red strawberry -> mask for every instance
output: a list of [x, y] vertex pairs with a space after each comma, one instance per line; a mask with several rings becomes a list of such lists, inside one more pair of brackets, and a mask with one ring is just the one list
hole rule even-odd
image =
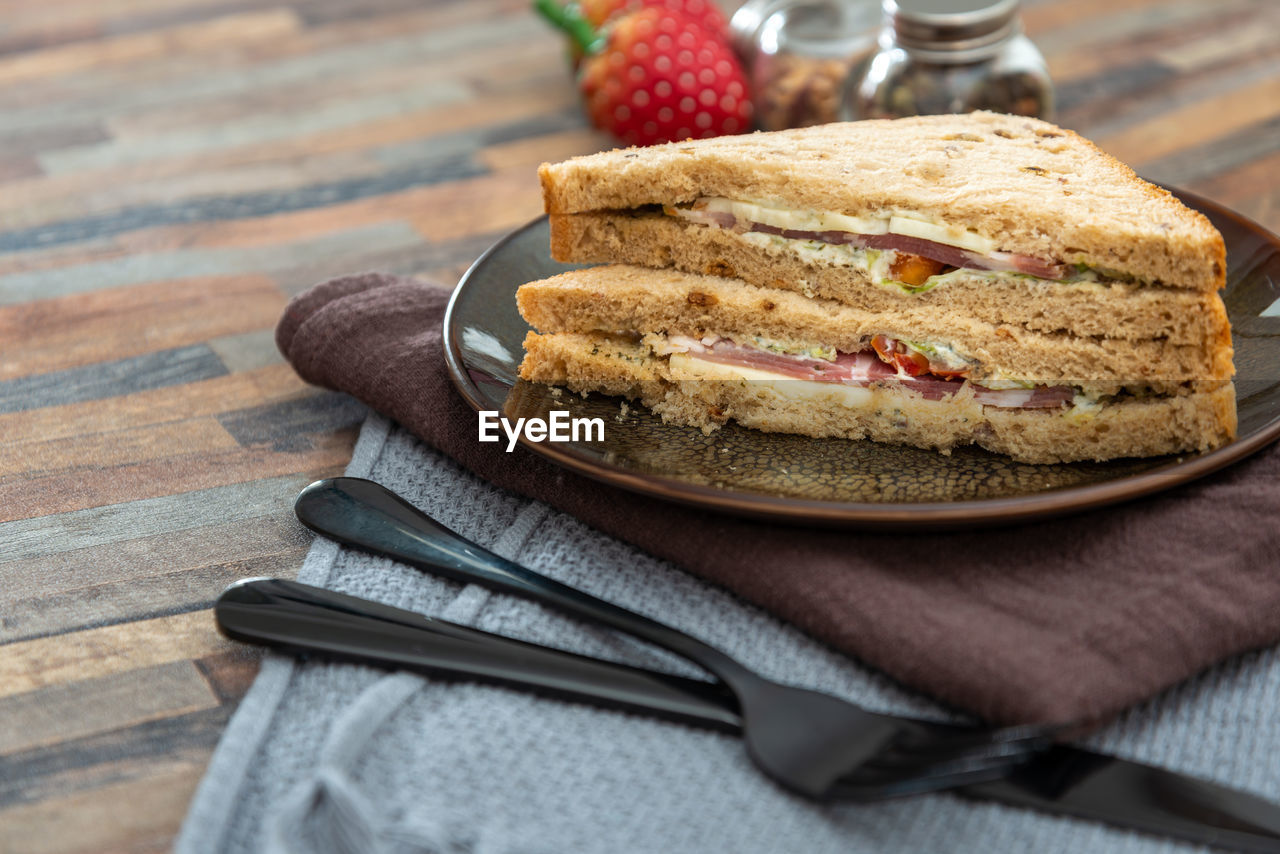
[[703, 28], [707, 33], [715, 35], [723, 40], [727, 39], [728, 23], [723, 13], [712, 0], [577, 0], [581, 16], [598, 29], [612, 18], [622, 13], [635, 12], [642, 8], [651, 6], [662, 7], [684, 15]]
[[615, 18], [602, 36], [572, 8], [560, 7], [551, 0], [537, 0], [538, 11], [566, 30], [583, 47], [586, 55], [580, 68], [579, 83], [592, 123], [633, 146], [738, 133], [750, 130], [752, 113], [745, 76], [734, 54], [724, 43], [681, 14], [653, 5]]

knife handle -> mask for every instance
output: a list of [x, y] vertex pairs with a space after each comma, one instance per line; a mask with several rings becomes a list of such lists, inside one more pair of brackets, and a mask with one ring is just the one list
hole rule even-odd
[[512, 639], [345, 594], [282, 579], [246, 579], [230, 585], [215, 602], [214, 613], [219, 630], [229, 638], [293, 653], [315, 653], [379, 666], [450, 674], [533, 688], [542, 693], [660, 716], [722, 731], [739, 732], [741, 723], [733, 697], [720, 685], [617, 664]]

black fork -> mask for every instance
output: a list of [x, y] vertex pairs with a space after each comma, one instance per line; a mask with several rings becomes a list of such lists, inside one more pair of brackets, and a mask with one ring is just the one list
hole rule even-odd
[[1008, 768], [1051, 746], [1054, 731], [1039, 727], [983, 728], [936, 724], [870, 712], [838, 697], [765, 679], [721, 651], [685, 633], [548, 578], [493, 553], [447, 529], [396, 494], [372, 481], [346, 477], [319, 481], [302, 490], [294, 506], [299, 520], [315, 531], [342, 543], [392, 558], [462, 583], [474, 583], [549, 605], [570, 615], [616, 629], [685, 657], [718, 677], [737, 699], [748, 754], [762, 770], [783, 786], [809, 797], [879, 797], [949, 788], [1001, 777]]

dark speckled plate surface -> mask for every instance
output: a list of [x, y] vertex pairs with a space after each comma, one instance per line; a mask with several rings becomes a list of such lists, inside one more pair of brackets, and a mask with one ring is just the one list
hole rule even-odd
[[1009, 523], [1064, 514], [1148, 495], [1207, 474], [1249, 455], [1280, 436], [1280, 239], [1248, 220], [1194, 195], [1178, 192], [1187, 204], [1204, 212], [1225, 236], [1229, 270], [1225, 298], [1233, 329], [1240, 431], [1236, 442], [1208, 454], [1092, 463], [1029, 466], [976, 448], [958, 448], [950, 456], [912, 448], [866, 442], [761, 433], [730, 424], [706, 437], [699, 429], [668, 425], [638, 406], [622, 406], [619, 399], [593, 395], [588, 398], [516, 380], [523, 339], [529, 328], [517, 312], [513, 293], [520, 284], [573, 268], [550, 260], [547, 222], [544, 217], [507, 236], [478, 260], [461, 280], [446, 314], [446, 355], [455, 385], [475, 409], [502, 410], [510, 416], [545, 415], [550, 409], [569, 410], [572, 416], [603, 417], [606, 426], [604, 442], [526, 443], [529, 448], [568, 468], [629, 490], [706, 508], [794, 523], [877, 528], [942, 528]]

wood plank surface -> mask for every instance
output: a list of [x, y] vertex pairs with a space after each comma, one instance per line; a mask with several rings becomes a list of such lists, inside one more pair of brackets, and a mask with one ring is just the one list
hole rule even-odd
[[[221, 588], [238, 577], [295, 574], [312, 539], [291, 517], [292, 498], [306, 482], [343, 471], [366, 410], [348, 397], [306, 386], [275, 352], [272, 331], [289, 297], [330, 276], [371, 269], [413, 274], [448, 288], [484, 247], [542, 211], [536, 164], [612, 145], [585, 122], [564, 61], [564, 44], [519, 0], [61, 0], [55, 3], [0, 0], [0, 852], [167, 851], [219, 736], [256, 673], [260, 653], [219, 637], [208, 609]], [[1280, 231], [1280, 4], [1266, 0], [1025, 0], [1022, 14], [1028, 33], [1045, 53], [1058, 87], [1058, 118], [1152, 178], [1185, 186]]]

